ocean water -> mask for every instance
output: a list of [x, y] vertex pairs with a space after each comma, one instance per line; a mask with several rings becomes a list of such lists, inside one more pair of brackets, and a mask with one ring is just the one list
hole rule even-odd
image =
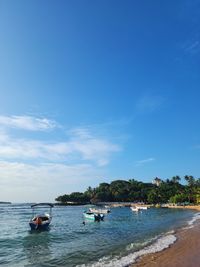
[[135, 261], [137, 257], [150, 252], [155, 252], [166, 248], [176, 240], [174, 233], [177, 228], [189, 226], [199, 217], [199, 213], [190, 210], [168, 209], [158, 209], [152, 208], [138, 212], [134, 212], [129, 208], [113, 208], [109, 214], [105, 216], [104, 222], [97, 222], [87, 221], [84, 226], [82, 214], [86, 208], [82, 206], [72, 207], [53, 207], [53, 219], [49, 230], [41, 232], [31, 231], [28, 223], [32, 213], [31, 209], [29, 204], [13, 204], [11, 205], [0, 205], [0, 212], [1, 216], [0, 225], [0, 266], [5, 267], [60, 267], [71, 266], [84, 267], [107, 266], [124, 267]]

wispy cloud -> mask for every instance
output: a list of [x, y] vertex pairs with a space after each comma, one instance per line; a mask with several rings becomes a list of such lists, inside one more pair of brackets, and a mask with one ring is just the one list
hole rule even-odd
[[140, 112], [152, 112], [156, 110], [161, 107], [164, 102], [165, 98], [159, 95], [152, 95], [148, 94], [143, 96], [142, 96], [138, 101], [136, 105], [137, 110]]
[[198, 41], [197, 41], [193, 42], [193, 43], [186, 47], [185, 46], [185, 50], [189, 52], [193, 51], [193, 52], [198, 50], [200, 45], [200, 42]]
[[197, 39], [190, 40], [186, 42], [182, 45], [182, 47], [183, 51], [187, 54], [191, 54], [192, 55], [196, 54], [200, 52], [200, 43], [199, 38]]
[[76, 128], [71, 131], [72, 136], [71, 139], [70, 144], [73, 148], [75, 152], [76, 151], [80, 153], [85, 160], [89, 160], [93, 159], [94, 160], [101, 166], [108, 164], [110, 155], [115, 152], [117, 152], [121, 150], [121, 146], [112, 143], [105, 139], [101, 137], [92, 136], [88, 129], [86, 128]]
[[13, 139], [12, 138], [7, 136], [7, 138], [2, 142], [0, 137], [0, 157], [4, 159], [19, 159], [22, 161], [26, 160], [43, 159], [51, 161], [54, 160], [64, 160], [68, 153], [72, 152], [71, 151], [69, 144], [65, 143], [53, 143], [53, 144], [45, 142], [35, 140]]
[[155, 161], [155, 158], [149, 158], [141, 160], [135, 162], [135, 165], [138, 166], [142, 166], [147, 163], [149, 163]]
[[0, 116], [0, 127], [6, 127], [15, 128], [32, 131], [44, 131], [52, 129], [56, 127], [57, 125], [57, 123], [55, 121], [47, 119], [48, 118], [40, 118], [29, 116]]
[[192, 148], [190, 149], [199, 150], [200, 150], [200, 145], [195, 145], [190, 147]]
[[38, 160], [57, 161], [59, 162], [64, 161], [68, 161], [72, 158], [75, 158], [79, 162], [84, 161], [88, 161], [95, 162], [99, 166], [103, 166], [108, 164], [110, 160], [111, 155], [121, 150], [120, 146], [111, 142], [105, 138], [94, 135], [86, 128], [77, 128], [70, 131], [69, 136], [64, 138], [63, 142], [54, 142], [50, 140], [45, 140], [45, 141], [34, 139], [14, 138], [4, 132], [2, 134], [0, 131], [0, 155], [1, 159], [6, 159], [15, 160], [20, 159], [21, 161], [28, 160]]
[[79, 164], [69, 165], [54, 163], [27, 164], [27, 163], [16, 162], [0, 161], [0, 179], [1, 195], [1, 199], [10, 200], [12, 199], [12, 195], [15, 196], [15, 201], [36, 201], [34, 202], [43, 201], [49, 201], [49, 199], [54, 200], [56, 196], [66, 193], [70, 193], [71, 191], [84, 190], [86, 189], [87, 185], [94, 183], [94, 179], [104, 174], [100, 168], [94, 168], [88, 164]]
[[[64, 126], [60, 126], [57, 122], [52, 121], [46, 118], [40, 119], [36, 117], [20, 116], [0, 116], [0, 186], [2, 190], [1, 197], [6, 200], [8, 196], [13, 196], [16, 202], [25, 199], [32, 201], [46, 201], [50, 199], [54, 199], [57, 195], [62, 194], [76, 190], [84, 190], [87, 185], [91, 185], [94, 179], [104, 176], [105, 166], [109, 164], [113, 155], [121, 150], [121, 146], [109, 138], [106, 132], [100, 132], [96, 126], [94, 130], [92, 126], [79, 127], [71, 129], [66, 132]], [[55, 141], [49, 133], [49, 129], [54, 129], [54, 134], [58, 134], [62, 138], [60, 142]], [[27, 133], [23, 130], [32, 131]], [[42, 130], [42, 135], [39, 134]]]

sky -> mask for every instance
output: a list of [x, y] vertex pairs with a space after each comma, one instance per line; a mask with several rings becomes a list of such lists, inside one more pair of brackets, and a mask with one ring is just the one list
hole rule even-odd
[[147, 0], [72, 0], [29, 0], [0, 0], [0, 201], [31, 202], [54, 201], [57, 196], [77, 191], [84, 192], [89, 186], [96, 187], [102, 182], [110, 182], [117, 179], [135, 179], [145, 182], [150, 182], [156, 177], [166, 179], [176, 175], [192, 175], [197, 179], [200, 175], [200, 0], [179, 0], [175, 1]]

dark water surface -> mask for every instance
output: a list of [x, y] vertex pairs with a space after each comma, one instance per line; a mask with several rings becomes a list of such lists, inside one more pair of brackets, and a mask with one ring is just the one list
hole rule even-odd
[[134, 258], [135, 253], [143, 250], [147, 247], [154, 251], [156, 248], [171, 242], [173, 238], [173, 230], [186, 225], [197, 213], [190, 210], [166, 209], [155, 209], [153, 208], [136, 213], [127, 208], [112, 208], [111, 213], [106, 216], [104, 221], [99, 223], [86, 221], [84, 226], [82, 214], [86, 207], [55, 207], [53, 210], [53, 219], [49, 231], [42, 232], [30, 231], [28, 223], [31, 216], [31, 209], [29, 204], [13, 204], [11, 205], [0, 205], [0, 212], [1, 216], [0, 225], [0, 265], [4, 267], [8, 266], [13, 267], [20, 267], [24, 266], [28, 267], [87, 266], [125, 266], [131, 262]]

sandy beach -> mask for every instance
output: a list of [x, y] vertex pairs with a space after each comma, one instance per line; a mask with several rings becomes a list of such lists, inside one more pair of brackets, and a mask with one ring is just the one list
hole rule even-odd
[[[186, 229], [180, 229], [176, 234], [177, 241], [172, 245], [168, 248], [160, 252], [154, 254], [150, 254], [143, 257], [139, 259], [136, 263], [131, 266], [134, 267], [200, 267], [200, 252], [199, 254], [200, 248], [200, 220], [195, 222], [192, 228]], [[199, 211], [199, 206], [195, 208]]]

